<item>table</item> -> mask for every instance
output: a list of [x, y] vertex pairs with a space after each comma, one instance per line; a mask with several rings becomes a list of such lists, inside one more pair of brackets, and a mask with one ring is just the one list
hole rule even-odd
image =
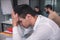
[[0, 32], [0, 40], [13, 40], [12, 35], [12, 34], [5, 32]]
[[6, 36], [12, 37], [12, 34], [10, 33], [4, 32], [0, 32], [0, 34], [2, 34]]

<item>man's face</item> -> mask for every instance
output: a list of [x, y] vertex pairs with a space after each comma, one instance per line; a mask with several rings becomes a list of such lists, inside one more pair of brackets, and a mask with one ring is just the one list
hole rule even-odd
[[20, 25], [26, 28], [28, 28], [30, 26], [30, 22], [28, 17], [24, 18], [20, 17], [19, 18]]
[[45, 10], [48, 14], [49, 13], [48, 8], [45, 8]]
[[46, 13], [48, 10], [46, 7], [45, 9]]
[[34, 11], [39, 12], [39, 9], [37, 8], [34, 9], [36, 10]]

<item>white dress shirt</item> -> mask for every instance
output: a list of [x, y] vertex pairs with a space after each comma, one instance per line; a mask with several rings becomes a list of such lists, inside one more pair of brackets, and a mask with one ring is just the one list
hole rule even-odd
[[43, 16], [39, 15], [34, 25], [33, 31], [34, 30], [32, 34], [27, 38], [25, 38], [27, 39], [23, 38], [22, 34], [23, 36], [23, 30], [22, 32], [21, 27], [19, 31], [18, 28], [19, 27], [13, 27], [13, 40], [59, 40], [60, 37], [58, 36], [59, 34], [58, 35], [59, 29], [59, 28], [57, 24], [51, 20]]

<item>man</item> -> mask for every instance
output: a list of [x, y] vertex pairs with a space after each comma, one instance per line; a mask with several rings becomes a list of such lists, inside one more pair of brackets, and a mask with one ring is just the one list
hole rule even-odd
[[39, 6], [37, 6], [33, 9], [37, 12], [37, 15], [43, 15], [42, 11]]
[[48, 17], [48, 14], [47, 14], [43, 11], [39, 8], [41, 7], [36, 6], [34, 9], [37, 13], [37, 15], [42, 15], [46, 17]]
[[52, 6], [53, 5], [46, 5], [45, 8], [46, 12], [49, 14], [48, 17], [49, 18], [56, 22], [60, 27], [60, 18], [58, 14], [58, 13], [55, 12]]
[[[14, 10], [12, 12], [12, 19], [13, 25], [12, 23], [13, 27], [13, 40], [58, 40], [56, 39], [60, 37], [57, 37], [58, 31], [59, 33], [59, 28], [57, 24], [51, 20], [41, 15], [39, 15], [37, 16], [35, 11], [29, 6], [25, 4], [21, 4], [23, 5], [16, 5], [18, 6], [14, 7]], [[20, 29], [19, 31], [17, 27], [18, 27], [18, 22], [19, 20], [20, 27], [22, 27], [26, 28], [31, 27], [33, 28], [33, 32], [32, 33], [28, 38], [24, 38], [23, 36], [23, 32], [22, 32], [21, 28]]]

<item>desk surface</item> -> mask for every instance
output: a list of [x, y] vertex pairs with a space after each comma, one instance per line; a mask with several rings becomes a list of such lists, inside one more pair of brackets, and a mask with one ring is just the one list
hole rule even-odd
[[0, 34], [2, 34], [6, 36], [12, 37], [12, 34], [5, 32], [0, 32]]
[[4, 32], [0, 32], [0, 40], [13, 40], [12, 36], [13, 35], [5, 32]]

